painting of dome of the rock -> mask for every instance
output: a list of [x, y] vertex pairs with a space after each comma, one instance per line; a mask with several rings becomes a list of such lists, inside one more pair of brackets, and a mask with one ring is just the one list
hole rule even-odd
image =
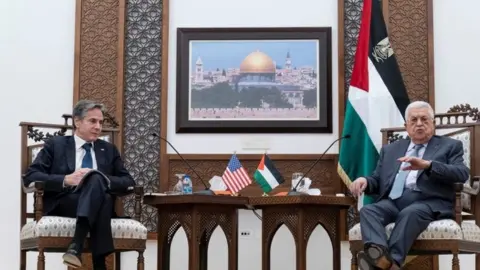
[[189, 119], [195, 121], [210, 120], [319, 120], [319, 90], [318, 61], [319, 43], [315, 40], [282, 40], [250, 41], [243, 40], [239, 41], [191, 41], [190, 46], [189, 90], [190, 96], [189, 105]]

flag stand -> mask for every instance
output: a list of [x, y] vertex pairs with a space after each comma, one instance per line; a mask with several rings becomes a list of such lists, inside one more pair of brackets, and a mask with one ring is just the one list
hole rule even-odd
[[262, 197], [268, 197], [269, 195], [268, 194], [264, 192], [262, 195]]

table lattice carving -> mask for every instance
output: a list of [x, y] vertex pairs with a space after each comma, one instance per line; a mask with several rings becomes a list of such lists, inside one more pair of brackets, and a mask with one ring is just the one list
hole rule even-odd
[[145, 203], [157, 208], [159, 215], [159, 219], [163, 221], [159, 224], [158, 239], [159, 268], [169, 270], [170, 266], [169, 260], [170, 256], [170, 248], [173, 237], [179, 227], [183, 227], [187, 236], [189, 248], [188, 247], [190, 262], [189, 269], [207, 269], [208, 263], [208, 247], [210, 239], [214, 231], [217, 227], [221, 228], [225, 234], [228, 245], [228, 269], [234, 270], [238, 269], [237, 238], [238, 217], [237, 210], [245, 208], [248, 203], [248, 198], [231, 196], [216, 196], [212, 197], [203, 195], [173, 196], [147, 196], [143, 199]]
[[324, 195], [326, 196], [287, 196], [249, 197], [249, 204], [258, 209], [262, 209], [262, 235], [263, 247], [262, 251], [264, 258], [262, 269], [270, 269], [270, 265], [271, 243], [278, 229], [283, 225], [287, 227], [294, 239], [296, 247], [296, 251], [297, 269], [306, 269], [306, 253], [308, 241], [312, 233], [319, 223], [324, 227], [332, 242], [334, 261], [333, 266], [335, 270], [340, 270], [340, 239], [338, 232], [340, 213], [342, 209], [346, 209], [354, 203], [353, 198], [332, 196]]
[[[143, 186], [146, 193], [158, 191], [160, 144], [159, 139], [152, 136], [153, 132], [160, 134], [160, 101], [162, 73], [161, 72], [162, 18], [163, 0], [128, 0], [127, 11], [125, 50], [125, 63], [124, 116], [125, 120], [123, 128], [124, 136], [124, 157], [126, 166], [138, 184]], [[141, 222], [147, 227], [149, 232], [157, 232], [157, 210], [149, 205], [143, 205]], [[132, 197], [125, 200], [124, 207], [125, 213], [131, 215], [134, 211], [134, 201]]]
[[218, 226], [223, 232], [229, 245], [232, 243], [232, 237], [231, 239], [232, 229], [231, 227], [233, 222], [231, 218], [228, 214], [228, 212], [224, 212], [220, 210], [213, 212], [202, 212], [200, 215], [200, 221], [199, 232], [197, 235], [201, 238], [197, 239], [201, 242], [203, 241], [208, 244], [213, 233]]
[[326, 209], [320, 212], [316, 210], [311, 208], [307, 208], [304, 213], [305, 217], [304, 228], [305, 226], [304, 234], [304, 238], [307, 243], [311, 235], [317, 226], [320, 225], [323, 227], [330, 237], [333, 243], [338, 235], [337, 230], [335, 224], [337, 224], [336, 210]]
[[160, 226], [160, 234], [166, 235], [167, 239], [167, 243], [171, 244], [174, 236], [178, 231], [181, 226], [183, 228], [188, 239], [192, 238], [192, 226], [191, 228], [192, 220], [192, 215], [187, 211], [179, 211], [177, 212], [169, 212], [164, 215], [161, 215], [162, 219], [162, 222]]
[[273, 207], [267, 209], [263, 209], [262, 214], [262, 223], [264, 228], [264, 232], [267, 236], [263, 238], [267, 245], [272, 242], [274, 236], [280, 227], [284, 225], [288, 228], [294, 239], [296, 243], [299, 237], [296, 229], [299, 223], [299, 208], [277, 209]]

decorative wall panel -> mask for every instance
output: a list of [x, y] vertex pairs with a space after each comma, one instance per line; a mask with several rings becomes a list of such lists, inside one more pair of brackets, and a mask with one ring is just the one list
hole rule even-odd
[[[161, 82], [162, 76], [161, 72], [162, 18], [162, 0], [129, 0], [127, 6], [125, 55], [124, 122], [124, 157], [126, 166], [138, 184], [144, 186], [145, 192], [154, 192], [158, 191], [160, 145], [159, 139], [150, 135], [154, 132], [160, 135], [160, 106]], [[144, 205], [142, 211], [142, 221], [147, 227], [150, 232], [157, 232], [157, 214], [154, 208]], [[133, 196], [125, 200], [124, 209], [126, 214], [133, 216], [134, 210], [134, 201]]]
[[433, 103], [434, 99], [429, 95], [432, 90], [430, 84], [433, 86], [433, 76], [430, 76], [430, 72], [429, 67], [430, 57], [433, 57], [433, 52], [429, 51], [429, 27], [428, 0], [388, 0], [388, 20], [389, 36], [401, 70], [408, 94], [411, 100], [421, 100]]
[[119, 48], [119, 44], [123, 44], [123, 35], [119, 31], [120, 24], [123, 24], [119, 17], [119, 11], [120, 3], [126, 0], [77, 0], [76, 46], [75, 69], [75, 85], [74, 102], [83, 99], [89, 99], [104, 103], [107, 109], [110, 114], [118, 117], [117, 106], [117, 96], [122, 90], [117, 88], [117, 73], [119, 68], [117, 64]]
[[360, 21], [362, 12], [363, 4], [363, 0], [344, 0], [344, 25], [343, 29], [344, 37], [344, 71], [345, 69], [344, 79], [345, 103], [348, 96], [348, 92], [354, 61], [354, 57], [356, 50], [360, 26]]

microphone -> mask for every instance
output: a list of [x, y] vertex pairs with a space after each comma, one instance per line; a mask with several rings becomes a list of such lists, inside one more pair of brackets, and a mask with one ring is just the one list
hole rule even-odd
[[155, 132], [151, 134], [151, 135], [160, 139], [164, 141], [172, 148], [185, 164], [189, 167], [191, 171], [193, 171], [205, 187], [205, 190], [193, 192], [193, 194], [202, 195], [216, 195], [208, 186], [205, 182], [200, 176], [194, 169], [183, 157], [170, 142]]
[[309, 195], [309, 194], [302, 192], [298, 192], [297, 189], [299, 185], [307, 174], [311, 171], [314, 167], [323, 157], [332, 146], [337, 142], [343, 139], [347, 139], [351, 137], [348, 133], [347, 135], [344, 136], [339, 138], [332, 142], [324, 152], [313, 164], [308, 170], [299, 180], [295, 186], [291, 191], [289, 191], [287, 195], [290, 196], [304, 195], [302, 196]]

